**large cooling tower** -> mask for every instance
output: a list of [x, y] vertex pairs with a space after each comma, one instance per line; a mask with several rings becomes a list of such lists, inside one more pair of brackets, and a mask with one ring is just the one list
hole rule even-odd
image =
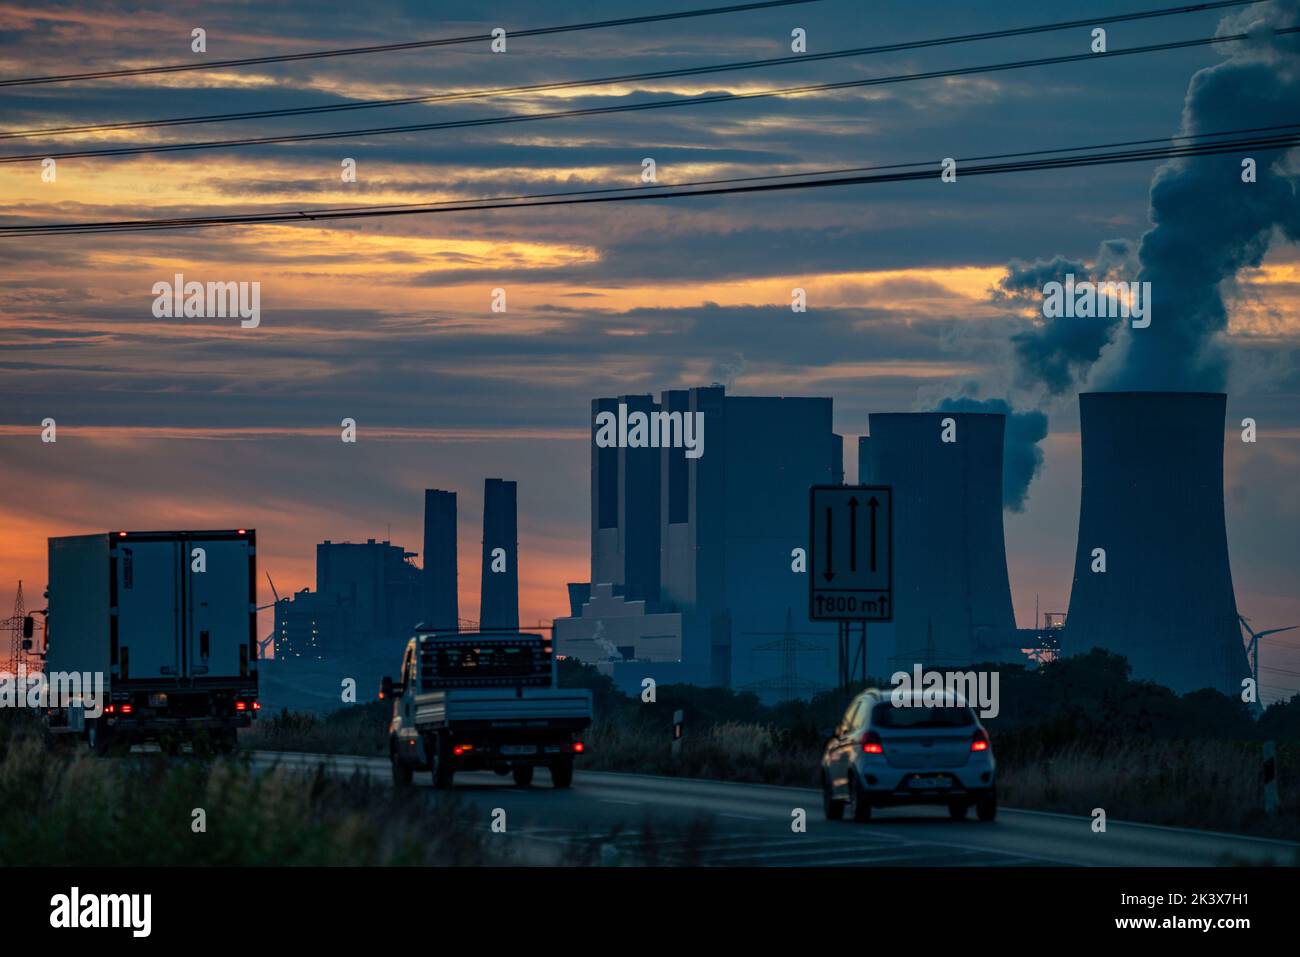
[[[1063, 647], [1073, 655], [1097, 646], [1127, 657], [1135, 678], [1152, 680], [1180, 692], [1211, 687], [1236, 696], [1247, 673], [1229, 564], [1223, 498], [1223, 457], [1226, 396], [1220, 393], [1102, 392], [1081, 394], [1082, 489], [1076, 564]], [[1104, 549], [1105, 572], [1094, 571], [1096, 549]]]
[[[860, 440], [859, 473], [862, 484], [888, 484], [894, 488], [894, 648], [884, 649], [869, 639], [869, 665], [874, 674], [885, 676], [914, 662], [938, 668], [1006, 657], [1001, 646], [1011, 643], [1015, 624], [1006, 560], [1002, 516], [1004, 416], [998, 413], [874, 413], [869, 416], [870, 437]], [[945, 419], [954, 419], [953, 441], [944, 442]]]

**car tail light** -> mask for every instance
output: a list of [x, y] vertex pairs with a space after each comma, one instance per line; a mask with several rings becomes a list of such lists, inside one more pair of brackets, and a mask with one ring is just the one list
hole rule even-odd
[[973, 737], [970, 750], [973, 752], [981, 752], [990, 750], [990, 742], [986, 731], [981, 728], [976, 731]]
[[861, 749], [863, 753], [872, 754], [883, 754], [883, 744], [877, 732], [873, 731], [868, 731], [862, 736], [861, 743]]

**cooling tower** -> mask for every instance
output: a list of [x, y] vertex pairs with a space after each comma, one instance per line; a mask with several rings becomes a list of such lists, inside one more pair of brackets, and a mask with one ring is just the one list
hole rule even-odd
[[485, 629], [517, 629], [519, 625], [518, 607], [517, 518], [516, 482], [490, 478], [485, 480], [483, 524], [480, 628]]
[[[1239, 626], [1228, 557], [1223, 492], [1223, 463], [1226, 396], [1220, 393], [1102, 392], [1081, 394], [1082, 489], [1076, 564], [1063, 645], [1072, 655], [1098, 647], [1126, 656], [1136, 678], [1152, 680], [1181, 693], [1208, 687], [1236, 696], [1248, 671]], [[1096, 549], [1104, 549], [1105, 571], [1094, 571]]]
[[[869, 416], [870, 437], [859, 440], [860, 483], [892, 485], [894, 498], [894, 640], [883, 648], [879, 639], [867, 641], [871, 674], [885, 677], [916, 662], [937, 668], [1003, 658], [1002, 645], [1012, 643], [1015, 626], [1002, 526], [1004, 416], [996, 413], [875, 413]], [[944, 441], [946, 419], [953, 419], [952, 441]]]
[[457, 514], [457, 497], [455, 492], [439, 490], [426, 490], [424, 520], [424, 563], [422, 573], [423, 620], [426, 626], [445, 631], [458, 631]]

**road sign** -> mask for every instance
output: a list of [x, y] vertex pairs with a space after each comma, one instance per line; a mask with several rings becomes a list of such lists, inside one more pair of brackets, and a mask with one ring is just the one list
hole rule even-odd
[[888, 486], [815, 486], [811, 489], [810, 544], [808, 568], [810, 596], [809, 618], [813, 620], [866, 621], [890, 621], [893, 617], [892, 584], [892, 489]]

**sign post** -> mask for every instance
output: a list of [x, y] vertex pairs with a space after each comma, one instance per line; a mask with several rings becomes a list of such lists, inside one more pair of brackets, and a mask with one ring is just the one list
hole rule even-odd
[[[892, 488], [888, 486], [835, 486], [814, 486], [811, 490], [808, 576], [809, 580], [809, 619], [816, 621], [836, 621], [840, 623], [839, 670], [841, 688], [846, 690], [853, 679], [866, 680], [866, 624], [872, 621], [885, 622], [893, 620], [893, 527]], [[852, 633], [857, 628], [857, 648], [851, 653]]]

